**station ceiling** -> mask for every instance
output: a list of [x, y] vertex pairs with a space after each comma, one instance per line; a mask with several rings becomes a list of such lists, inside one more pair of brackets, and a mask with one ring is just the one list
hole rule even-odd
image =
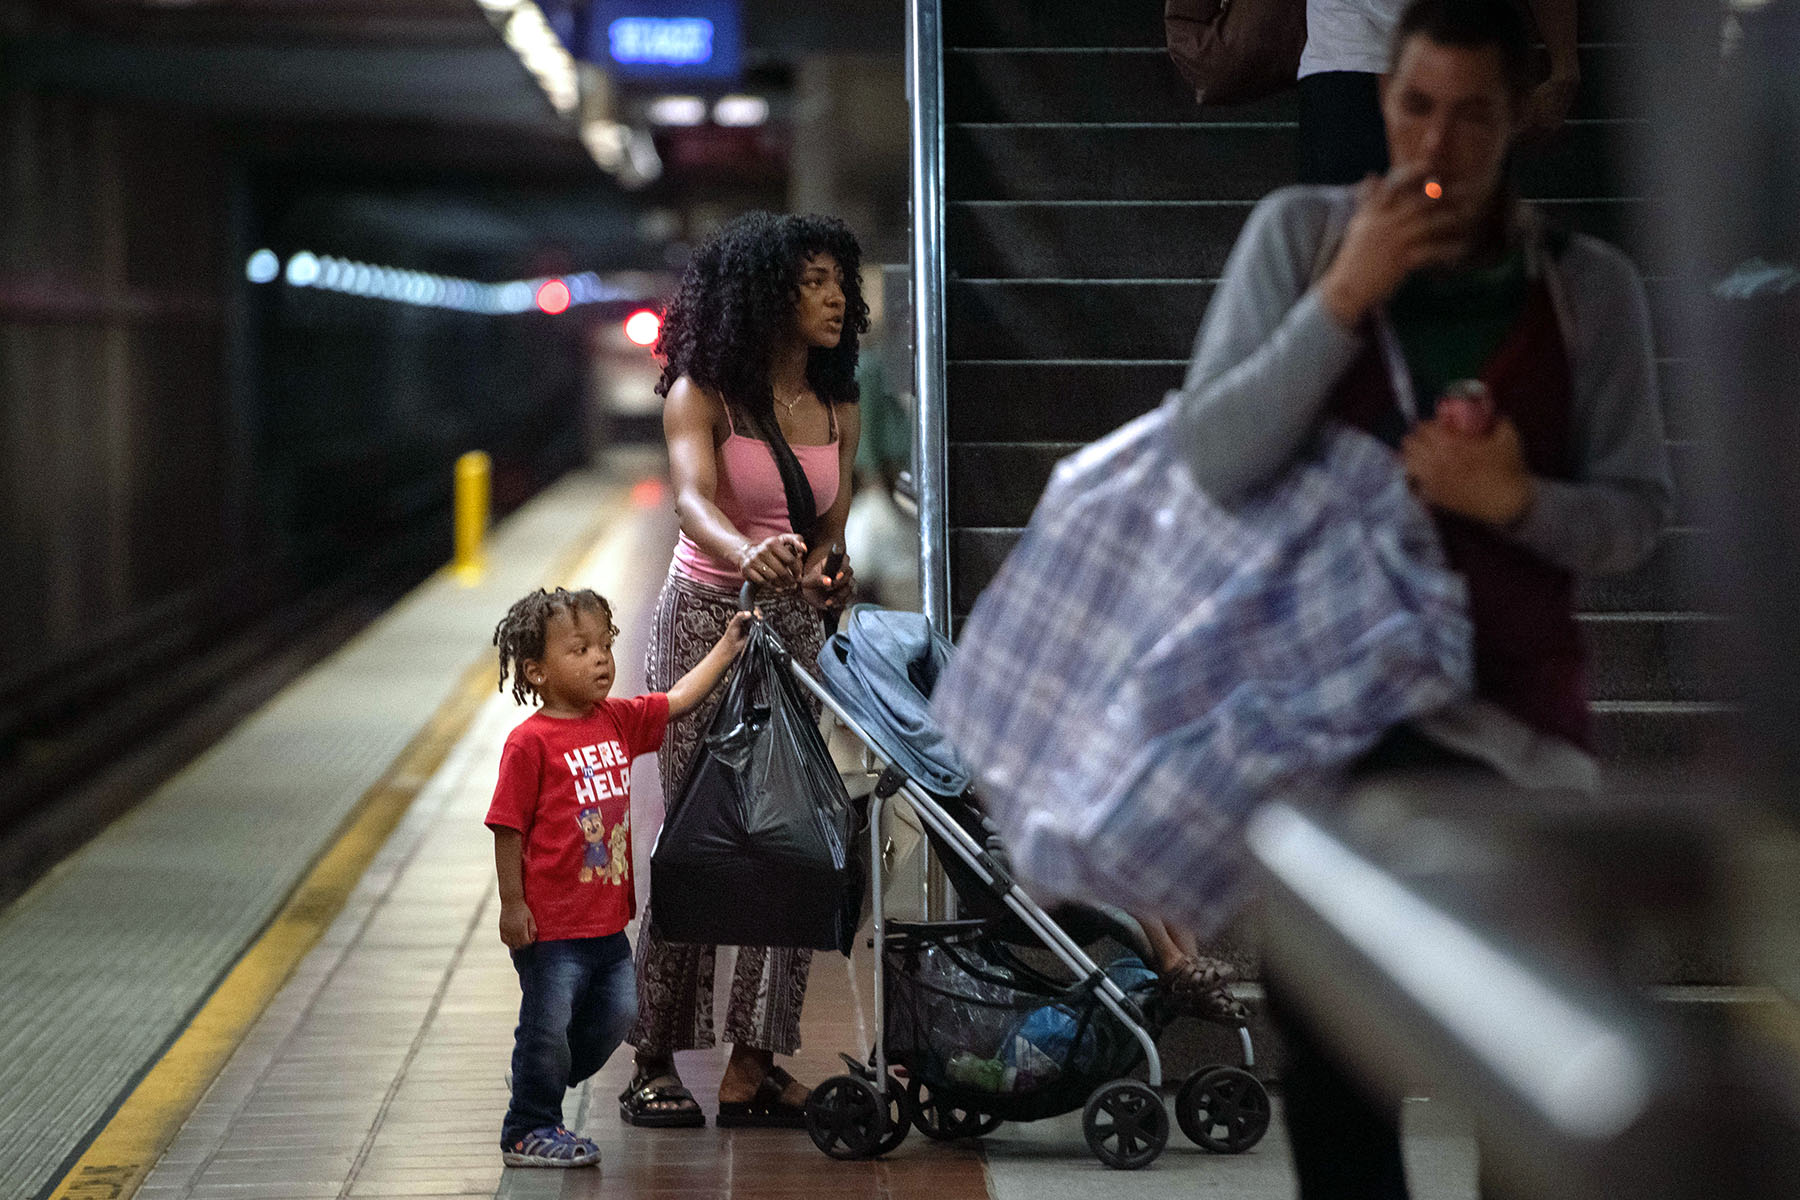
[[[15, 83], [48, 85], [111, 97], [196, 107], [227, 117], [295, 121], [425, 122], [522, 134], [576, 145], [574, 125], [555, 110], [473, 0], [43, 0], [30, 30], [0, 40], [0, 74]], [[749, 0], [744, 9], [748, 59], [787, 63], [812, 54], [902, 52], [904, 0]]]
[[[167, 106], [206, 115], [251, 161], [279, 174], [281, 190], [323, 196], [340, 228], [354, 227], [383, 242], [398, 228], [422, 248], [456, 246], [475, 253], [553, 242], [589, 259], [606, 247], [619, 266], [656, 256], [657, 248], [642, 244], [632, 211], [668, 197], [630, 197], [593, 164], [572, 118], [559, 114], [476, 0], [0, 0], [0, 87], [63, 91], [115, 102]], [[760, 77], [787, 78], [787, 68], [812, 55], [903, 54], [905, 0], [744, 0], [745, 63]]]

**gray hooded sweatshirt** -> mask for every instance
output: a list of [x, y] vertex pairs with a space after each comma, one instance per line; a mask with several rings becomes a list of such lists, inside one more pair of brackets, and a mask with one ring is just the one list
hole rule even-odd
[[[1355, 208], [1353, 187], [1290, 187], [1267, 196], [1253, 211], [1234, 249], [1200, 329], [1186, 381], [1172, 396], [1176, 442], [1201, 488], [1225, 504], [1269, 481], [1301, 451], [1341, 378], [1365, 347], [1363, 331], [1346, 329], [1327, 311], [1315, 286]], [[1534, 505], [1511, 537], [1548, 561], [1581, 576], [1625, 572], [1645, 561], [1672, 513], [1674, 495], [1660, 411], [1647, 302], [1639, 274], [1621, 252], [1593, 238], [1575, 234], [1554, 257], [1534, 212], [1522, 205], [1514, 227], [1526, 250], [1528, 271], [1547, 281], [1572, 363], [1576, 476], [1567, 482], [1538, 478]], [[1436, 740], [1489, 763], [1516, 782], [1528, 786], [1593, 786], [1594, 763], [1564, 742], [1536, 733], [1493, 705], [1477, 699], [1417, 725]]]

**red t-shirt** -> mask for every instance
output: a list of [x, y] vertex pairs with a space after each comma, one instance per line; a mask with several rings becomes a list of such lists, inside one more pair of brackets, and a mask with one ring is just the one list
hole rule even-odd
[[667, 694], [654, 693], [630, 699], [606, 699], [585, 718], [561, 719], [533, 713], [509, 735], [503, 751], [496, 790], [485, 821], [489, 827], [519, 830], [524, 835], [523, 866], [525, 897], [542, 941], [606, 936], [623, 930], [635, 912], [630, 823], [630, 774], [634, 757], [659, 750], [670, 715]]

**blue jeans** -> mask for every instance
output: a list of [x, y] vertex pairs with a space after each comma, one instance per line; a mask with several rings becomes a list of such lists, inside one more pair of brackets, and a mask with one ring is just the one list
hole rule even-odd
[[561, 1125], [564, 1091], [594, 1075], [621, 1043], [637, 1016], [637, 995], [631, 949], [624, 932], [604, 937], [536, 942], [511, 953], [520, 978], [522, 998], [512, 1061], [512, 1096], [502, 1129], [501, 1146], [507, 1147], [538, 1127]]

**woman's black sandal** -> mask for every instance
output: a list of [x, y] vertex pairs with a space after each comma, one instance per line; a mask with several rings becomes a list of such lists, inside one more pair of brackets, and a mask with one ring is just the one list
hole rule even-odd
[[716, 1124], [722, 1128], [806, 1128], [805, 1104], [793, 1104], [782, 1099], [783, 1093], [794, 1081], [786, 1071], [779, 1067], [772, 1067], [759, 1085], [755, 1094], [750, 1101], [720, 1102]]
[[690, 1128], [705, 1127], [705, 1117], [693, 1095], [681, 1083], [678, 1076], [671, 1071], [652, 1076], [638, 1075], [619, 1097], [621, 1119], [630, 1125], [649, 1128]]

